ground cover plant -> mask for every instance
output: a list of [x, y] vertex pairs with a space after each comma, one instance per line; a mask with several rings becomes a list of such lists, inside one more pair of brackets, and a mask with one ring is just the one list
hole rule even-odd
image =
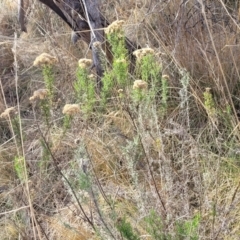
[[[126, 239], [130, 240], [151, 239], [192, 239], [238, 239], [240, 234], [240, 188], [239, 172], [240, 168], [239, 119], [239, 1], [204, 1], [156, 0], [126, 1], [103, 1], [101, 10], [111, 24], [104, 31], [113, 56], [110, 62], [105, 54], [104, 44], [98, 42], [94, 44], [99, 50], [104, 71], [101, 93], [96, 87], [96, 76], [88, 46], [80, 41], [73, 45], [70, 40], [70, 29], [48, 9], [37, 2], [27, 15], [29, 32], [21, 34], [16, 17], [16, 0], [3, 0], [0, 5], [0, 143], [0, 239]], [[134, 66], [125, 46], [126, 37], [140, 46], [134, 53]]]

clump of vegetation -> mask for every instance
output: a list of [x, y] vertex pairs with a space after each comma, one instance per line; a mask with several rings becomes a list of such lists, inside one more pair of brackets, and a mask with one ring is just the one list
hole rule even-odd
[[103, 105], [105, 105], [110, 97], [114, 95], [114, 90], [115, 92], [119, 89], [126, 89], [128, 85], [129, 78], [128, 69], [129, 65], [129, 61], [127, 55], [127, 51], [125, 45], [125, 38], [124, 33], [122, 28], [125, 21], [115, 21], [106, 28], [105, 31], [107, 38], [111, 46], [112, 54], [113, 58], [112, 63], [112, 68], [107, 70], [104, 75], [102, 79], [102, 85], [103, 85], [101, 93], [101, 100]]
[[33, 65], [41, 68], [45, 87], [45, 89], [39, 89], [35, 91], [34, 91], [33, 95], [28, 99], [31, 101], [36, 101], [40, 98], [40, 106], [43, 113], [43, 115], [48, 126], [50, 124], [51, 110], [53, 106], [54, 96], [54, 82], [53, 65], [57, 63], [58, 61], [56, 57], [51, 56], [51, 55], [46, 53], [42, 53], [35, 59]]
[[128, 240], [139, 240], [140, 238], [140, 237], [136, 235], [133, 231], [132, 227], [130, 223], [125, 220], [127, 219], [119, 219], [117, 225], [117, 227], [123, 237]]
[[[99, 91], [93, 64], [86, 51], [78, 52], [76, 46], [67, 46], [65, 37], [59, 31], [63, 26], [57, 28], [57, 45], [54, 38], [56, 34], [44, 38], [34, 51], [28, 54], [35, 45], [31, 33], [22, 37], [21, 41], [15, 38], [15, 46], [25, 46], [26, 55], [17, 53], [23, 49], [13, 51], [14, 60], [15, 84], [10, 82], [5, 71], [1, 69], [0, 122], [0, 134], [5, 141], [0, 147], [0, 207], [4, 218], [0, 218], [0, 239], [25, 239], [32, 235], [36, 239], [97, 239], [158, 240], [189, 239], [193, 240], [208, 239], [238, 239], [240, 230], [239, 223], [240, 196], [239, 191], [240, 154], [238, 110], [239, 106], [238, 49], [233, 47], [240, 37], [233, 30], [238, 28], [229, 7], [222, 2], [214, 0], [206, 9], [207, 0], [197, 4], [193, 1], [187, 1], [183, 9], [181, 0], [174, 0], [167, 3], [156, 1], [142, 7], [134, 2], [109, 2], [123, 20], [114, 21], [105, 29], [106, 43], [94, 42], [93, 47], [98, 51], [104, 72], [101, 91]], [[126, 47], [125, 27], [128, 33], [136, 29], [136, 37], [130, 34], [131, 38], [144, 47], [136, 50], [132, 57]], [[38, 26], [38, 36], [54, 32], [60, 21], [53, 18], [50, 30], [44, 21]], [[44, 51], [57, 53], [58, 59], [44, 52], [33, 62], [41, 71], [32, 66], [32, 57]], [[131, 6], [134, 14], [128, 16]], [[25, 80], [25, 76], [32, 78], [31, 82]], [[161, 29], [156, 28], [161, 22]], [[7, 41], [0, 36], [0, 41]], [[108, 7], [108, 13], [113, 9]]]
[[42, 73], [46, 89], [48, 90], [48, 94], [50, 98], [50, 100], [52, 100], [54, 92], [53, 93], [54, 83], [54, 78], [52, 68], [52, 66], [58, 62], [57, 58], [52, 56], [51, 55], [46, 53], [43, 53], [37, 57], [34, 62], [33, 65], [37, 67], [42, 67]]
[[22, 157], [15, 157], [14, 162], [14, 166], [16, 173], [18, 177], [21, 182], [24, 182], [25, 178], [24, 165], [24, 158]]
[[77, 79], [74, 84], [74, 88], [76, 96], [77, 102], [81, 102], [83, 106], [82, 109], [84, 112], [89, 113], [93, 111], [96, 101], [94, 75], [89, 74], [89, 70], [92, 65], [93, 64], [91, 59], [80, 59], [78, 63], [77, 75]]

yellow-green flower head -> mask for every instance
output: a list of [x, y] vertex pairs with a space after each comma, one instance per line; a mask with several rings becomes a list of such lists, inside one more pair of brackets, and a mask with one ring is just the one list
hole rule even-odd
[[46, 53], [42, 53], [42, 54], [38, 56], [35, 60], [33, 64], [35, 66], [49, 65], [53, 65], [57, 63], [58, 61], [56, 57], [49, 55], [51, 54]]
[[151, 48], [143, 48], [141, 49], [135, 50], [133, 53], [134, 56], [136, 56], [137, 60], [141, 60], [144, 56], [151, 54], [152, 55], [154, 54], [154, 50]]
[[78, 104], [66, 104], [63, 109], [62, 112], [63, 114], [71, 116], [78, 114], [80, 112], [80, 108]]
[[85, 69], [86, 69], [92, 66], [92, 60], [91, 59], [83, 58], [79, 60], [78, 63], [79, 67]]
[[0, 118], [8, 118], [8, 117], [17, 113], [15, 107], [10, 107], [6, 109], [5, 110], [0, 116]]
[[106, 28], [104, 29], [106, 30], [104, 30], [106, 34], [110, 34], [118, 32], [121, 30], [122, 30], [122, 28], [125, 22], [122, 20], [117, 20], [113, 22]]
[[136, 90], [147, 90], [148, 86], [148, 83], [142, 80], [135, 80], [133, 85], [133, 89]]
[[48, 90], [46, 89], [39, 89], [35, 91], [34, 90], [33, 96], [32, 96], [28, 99], [31, 101], [38, 99], [41, 99], [42, 100], [46, 98], [48, 94]]

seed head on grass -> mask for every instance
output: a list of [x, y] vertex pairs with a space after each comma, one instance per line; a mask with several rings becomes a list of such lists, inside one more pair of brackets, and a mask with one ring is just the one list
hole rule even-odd
[[42, 100], [46, 98], [49, 92], [47, 89], [39, 89], [35, 91], [34, 90], [33, 97], [32, 95], [29, 99], [30, 101], [34, 101], [34, 100], [38, 99]]
[[64, 134], [66, 133], [66, 130], [70, 128], [72, 119], [73, 119], [74, 115], [78, 114], [80, 112], [80, 108], [78, 104], [66, 104], [63, 109], [62, 113], [66, 116], [64, 116], [63, 124]]
[[83, 69], [87, 69], [91, 67], [93, 62], [92, 61], [91, 59], [83, 58], [78, 61], [78, 66]]
[[141, 49], [135, 50], [133, 53], [134, 57], [135, 55], [138, 61], [141, 61], [143, 57], [149, 55], [149, 54], [152, 55], [155, 53], [153, 49], [151, 48], [143, 48]]
[[133, 89], [136, 90], [147, 90], [148, 88], [148, 83], [142, 80], [135, 80], [133, 85]]
[[10, 107], [6, 109], [5, 110], [0, 116], [0, 118], [5, 118], [6, 120], [9, 116], [14, 115], [17, 113], [15, 107]]
[[78, 104], [66, 104], [63, 109], [62, 113], [66, 115], [73, 116], [79, 113], [80, 112], [80, 108]]
[[33, 65], [37, 67], [41, 67], [42, 69], [42, 73], [46, 89], [50, 92], [48, 94], [50, 98], [50, 105], [52, 105], [52, 103], [54, 92], [54, 80], [53, 65], [54, 65], [58, 62], [57, 58], [47, 53], [43, 53], [37, 57], [34, 62]]
[[56, 64], [58, 62], [57, 58], [47, 53], [43, 53], [37, 57], [34, 62], [33, 65], [37, 67], [37, 66], [52, 65]]
[[120, 31], [120, 33], [125, 22], [122, 20], [117, 20], [112, 23], [105, 29], [105, 32], [108, 36], [108, 34], [112, 34]]
[[89, 76], [88, 74], [89, 79], [94, 80], [96, 79], [96, 76], [94, 74], [90, 74]]

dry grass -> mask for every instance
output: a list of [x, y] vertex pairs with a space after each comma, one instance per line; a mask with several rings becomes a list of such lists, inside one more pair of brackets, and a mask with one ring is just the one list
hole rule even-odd
[[[0, 239], [7, 239], [111, 239], [123, 239], [116, 226], [125, 218], [130, 223], [134, 232], [143, 239], [164, 239], [170, 233], [174, 239], [188, 239], [189, 236], [177, 237], [177, 224], [192, 221], [198, 214], [200, 218], [197, 228], [197, 239], [238, 239], [240, 234], [239, 153], [239, 49], [238, 44], [239, 38], [238, 7], [229, 1], [227, 5], [220, 1], [205, 1], [205, 11], [198, 1], [187, 1], [184, 5], [181, 0], [163, 1], [151, 0], [133, 1], [104, 1], [103, 10], [110, 22], [117, 19], [125, 21], [125, 32], [129, 38], [144, 47], [153, 47], [157, 59], [163, 66], [162, 72], [169, 76], [169, 92], [168, 107], [164, 116], [157, 108], [159, 102], [130, 105], [128, 92], [124, 92], [124, 100], [119, 99], [119, 92], [113, 97], [104, 114], [97, 108], [89, 115], [85, 115], [80, 107], [73, 117], [69, 128], [64, 129], [63, 124], [64, 118], [62, 111], [65, 104], [72, 104], [74, 100], [73, 87], [79, 58], [92, 58], [87, 46], [80, 42], [75, 47], [70, 41], [70, 30], [58, 17], [38, 2], [28, 15], [28, 32], [20, 34], [16, 42], [16, 53], [12, 52], [14, 44], [14, 32], [19, 29], [16, 19], [16, 1], [5, 0], [0, 3], [0, 14], [5, 9], [0, 18], [0, 114], [8, 107], [20, 108], [20, 120], [16, 114], [0, 120]], [[51, 101], [50, 120], [47, 124], [42, 111], [41, 101], [30, 103], [29, 98], [37, 89], [45, 89], [41, 69], [33, 66], [34, 59], [44, 51], [58, 58], [58, 63], [53, 67], [54, 81], [54, 96]], [[158, 229], [158, 238], [151, 235], [147, 229], [146, 217], [153, 209], [162, 222], [162, 229]], [[203, 93], [208, 86], [215, 102], [215, 112], [211, 116]], [[16, 159], [24, 161], [26, 172], [23, 181], [16, 171]], [[186, 72], [190, 73], [185, 99], [178, 93], [183, 87], [181, 81], [182, 75], [186, 77]], [[14, 66], [14, 56], [18, 64], [17, 75]], [[14, 79], [18, 81], [18, 95], [17, 93]], [[135, 79], [131, 79], [131, 89]]]

